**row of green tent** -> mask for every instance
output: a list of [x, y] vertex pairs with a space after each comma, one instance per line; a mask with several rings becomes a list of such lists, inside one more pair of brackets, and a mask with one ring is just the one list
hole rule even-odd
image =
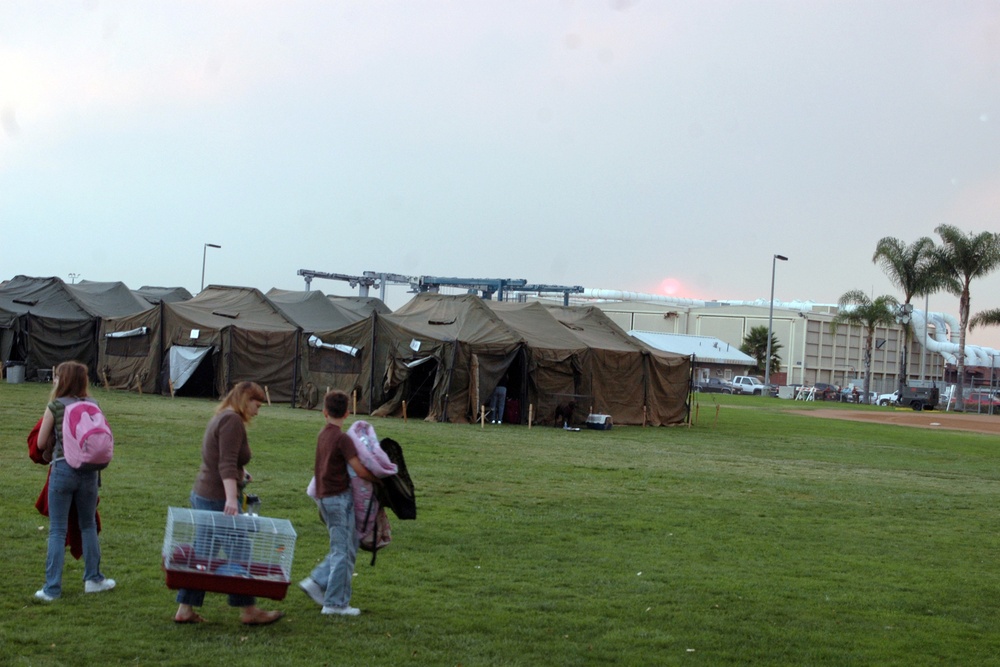
[[307, 408], [316, 407], [327, 389], [338, 388], [351, 395], [356, 413], [465, 423], [479, 419], [496, 386], [506, 386], [510, 421], [551, 424], [558, 405], [574, 401], [578, 423], [590, 413], [610, 415], [617, 424], [671, 425], [687, 421], [691, 365], [690, 358], [657, 350], [628, 335], [596, 307], [488, 301], [473, 295], [418, 294], [395, 313], [376, 298], [327, 296], [318, 291], [257, 290], [252, 288], [211, 285], [194, 297], [182, 289], [145, 287], [132, 291], [121, 283], [82, 282], [70, 285], [58, 279], [19, 276], [0, 285], [0, 356], [5, 363], [24, 363], [27, 378], [39, 377], [62, 360], [75, 359], [88, 363], [96, 381], [109, 388], [163, 394], [217, 397], [238, 381], [253, 380], [266, 387], [270, 400]]

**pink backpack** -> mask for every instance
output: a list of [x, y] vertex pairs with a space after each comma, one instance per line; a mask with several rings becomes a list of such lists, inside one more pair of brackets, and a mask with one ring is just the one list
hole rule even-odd
[[70, 466], [80, 470], [100, 470], [106, 467], [113, 457], [114, 439], [103, 413], [95, 402], [90, 399], [59, 398], [58, 401], [63, 404], [62, 441], [63, 455]]

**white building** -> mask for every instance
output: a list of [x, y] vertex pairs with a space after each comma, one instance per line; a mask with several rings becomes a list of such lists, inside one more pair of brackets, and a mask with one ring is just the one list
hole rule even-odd
[[[781, 348], [777, 351], [782, 361], [780, 370], [771, 369], [771, 377], [775, 383], [810, 385], [821, 382], [845, 386], [864, 373], [864, 328], [841, 323], [833, 332], [830, 325], [839, 307], [808, 302], [774, 302], [772, 330]], [[767, 301], [705, 301], [609, 290], [586, 290], [582, 297], [571, 301], [598, 306], [623, 329], [716, 338], [738, 349], [752, 328], [768, 325], [770, 308]], [[911, 317], [913, 335], [908, 352], [906, 378], [908, 382], [936, 382], [953, 381], [959, 335], [957, 318], [950, 315], [913, 309]], [[903, 341], [902, 324], [876, 328], [872, 360], [872, 390], [891, 391], [898, 385]], [[979, 383], [990, 383], [994, 365], [1000, 366], [1000, 351], [980, 346], [966, 345], [966, 372]]]

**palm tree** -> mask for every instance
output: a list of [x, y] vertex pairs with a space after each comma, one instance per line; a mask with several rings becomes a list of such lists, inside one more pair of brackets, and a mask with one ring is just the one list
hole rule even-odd
[[934, 230], [942, 239], [943, 245], [935, 249], [935, 258], [945, 280], [945, 287], [959, 298], [959, 316], [960, 321], [959, 346], [957, 357], [957, 369], [958, 381], [956, 395], [956, 410], [964, 410], [963, 389], [965, 370], [965, 345], [970, 316], [970, 284], [973, 279], [986, 276], [1000, 266], [1000, 234], [989, 232], [975, 234], [963, 232], [954, 226], [942, 224]]
[[1000, 309], [987, 309], [989, 310], [981, 311], [969, 319], [969, 328], [972, 330], [979, 326], [995, 326], [1000, 325]]
[[831, 331], [835, 333], [839, 325], [845, 323], [856, 325], [864, 329], [865, 334], [864, 345], [864, 401], [868, 402], [870, 394], [872, 350], [874, 346], [874, 337], [877, 326], [890, 326], [894, 324], [899, 303], [893, 296], [884, 295], [871, 300], [862, 290], [852, 290], [842, 295], [838, 301], [839, 310], [831, 322]]
[[[908, 246], [894, 237], [884, 237], [877, 244], [872, 259], [873, 263], [879, 265], [889, 278], [891, 282], [903, 292], [904, 299], [902, 305], [904, 311], [908, 311], [913, 297], [930, 295], [943, 287], [938, 267], [934, 261], [934, 241], [928, 237], [922, 237]], [[913, 333], [908, 317], [904, 316], [901, 322], [904, 333], [904, 343], [901, 350], [900, 359], [899, 388], [901, 392], [907, 379], [907, 357], [909, 346]]]
[[[739, 350], [752, 357], [756, 360], [756, 365], [750, 369], [752, 374], [760, 374], [764, 372], [767, 349], [768, 327], [764, 326], [751, 327]], [[772, 334], [771, 341], [771, 355], [770, 368], [772, 372], [780, 372], [781, 358], [778, 352], [782, 347], [778, 342], [776, 335]]]
[[[1000, 309], [990, 309], [980, 312], [971, 317], [969, 321], [969, 327], [970, 331], [980, 326], [1000, 326]], [[993, 384], [993, 373], [991, 369], [991, 390], [994, 389]]]

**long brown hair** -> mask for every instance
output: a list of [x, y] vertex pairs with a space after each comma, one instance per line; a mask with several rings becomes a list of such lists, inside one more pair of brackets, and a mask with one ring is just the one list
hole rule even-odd
[[55, 370], [55, 382], [49, 400], [66, 397], [84, 398], [88, 396], [89, 379], [87, 366], [77, 361], [67, 361], [59, 364]]
[[231, 409], [239, 415], [244, 423], [250, 422], [251, 417], [248, 413], [249, 401], [254, 400], [264, 402], [266, 398], [263, 389], [256, 383], [248, 381], [244, 381], [235, 385], [226, 395], [222, 400], [215, 412], [217, 414], [227, 409]]

